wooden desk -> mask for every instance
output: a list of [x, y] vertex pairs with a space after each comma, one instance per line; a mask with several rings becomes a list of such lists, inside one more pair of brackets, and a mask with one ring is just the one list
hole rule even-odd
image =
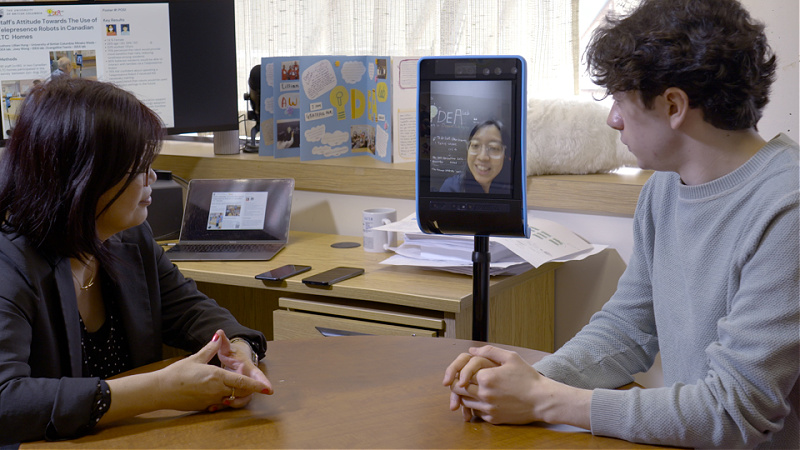
[[[445, 367], [460, 353], [477, 343], [463, 340], [380, 336], [361, 336], [270, 342], [266, 359], [261, 363], [276, 390], [273, 396], [258, 396], [243, 410], [227, 410], [215, 413], [182, 413], [174, 411], [161, 411], [138, 416], [73, 441], [25, 443], [22, 448], [317, 448], [649, 448], [651, 447], [610, 438], [596, 437], [585, 431], [569, 431], [545, 425], [497, 426], [480, 421], [464, 423], [459, 412], [451, 412], [448, 407], [449, 390], [441, 385]], [[526, 349], [516, 348], [529, 363], [538, 360], [544, 353]]]
[[[363, 247], [340, 249], [330, 247], [333, 243], [347, 241], [361, 242], [361, 238], [292, 231], [288, 246], [269, 262], [176, 262], [184, 275], [197, 281], [199, 288], [233, 313], [242, 324], [260, 330], [270, 339], [304, 336], [301, 328], [310, 329], [317, 335], [314, 324], [340, 329], [352, 325], [352, 330], [372, 334], [424, 335], [467, 339], [472, 337], [472, 280], [469, 276], [424, 269], [379, 264], [391, 254], [365, 252]], [[492, 277], [490, 282], [489, 341], [553, 352], [554, 338], [554, 271], [560, 264], [552, 263], [519, 275]], [[330, 288], [311, 288], [301, 282], [302, 278], [340, 265], [365, 268], [365, 274], [337, 284]], [[266, 282], [254, 279], [254, 275], [284, 264], [303, 264], [312, 266], [312, 270], [281, 282]], [[273, 325], [273, 317], [279, 325], [286, 324], [286, 328], [276, 329]]]

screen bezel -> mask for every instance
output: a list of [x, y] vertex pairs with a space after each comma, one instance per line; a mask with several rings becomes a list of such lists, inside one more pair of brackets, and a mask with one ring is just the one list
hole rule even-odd
[[[489, 236], [528, 236], [526, 197], [525, 144], [526, 128], [526, 81], [525, 60], [518, 56], [488, 56], [460, 57], [425, 57], [418, 61], [418, 105], [417, 135], [418, 141], [417, 164], [417, 219], [420, 227], [425, 233]], [[504, 123], [505, 133], [513, 149], [510, 155], [510, 194], [490, 193], [439, 192], [432, 190], [432, 163], [430, 114], [431, 108], [431, 83], [440, 81], [456, 83], [467, 81], [510, 81], [511, 118]]]
[[[77, 1], [27, 2], [0, 2], [0, 8], [60, 6], [165, 3], [169, 5], [170, 41], [174, 119], [174, 126], [164, 129], [168, 135], [195, 132], [206, 132], [239, 130], [238, 95], [238, 78], [236, 64], [236, 44], [234, 0], [158, 0], [96, 1], [81, 0]], [[7, 136], [1, 135], [0, 148], [7, 145]]]

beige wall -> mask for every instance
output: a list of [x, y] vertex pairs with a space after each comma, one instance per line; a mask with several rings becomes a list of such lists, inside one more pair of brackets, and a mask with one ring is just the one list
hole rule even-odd
[[759, 130], [764, 138], [770, 138], [782, 131], [800, 143], [800, 117], [797, 112], [800, 101], [800, 72], [799, 68], [800, 54], [800, 3], [796, 0], [742, 0], [743, 5], [750, 11], [752, 16], [766, 24], [766, 30], [769, 42], [778, 59], [777, 79], [773, 87], [770, 103], [766, 107], [764, 116], [759, 125]]

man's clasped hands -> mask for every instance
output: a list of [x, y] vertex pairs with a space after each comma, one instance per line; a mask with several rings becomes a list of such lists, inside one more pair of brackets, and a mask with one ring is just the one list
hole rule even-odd
[[589, 408], [591, 400], [591, 391], [571, 387], [552, 380], [540, 374], [517, 353], [487, 345], [479, 348], [470, 348], [468, 353], [462, 353], [447, 367], [442, 385], [450, 387], [450, 409], [455, 411], [461, 408], [464, 420], [468, 421], [475, 417], [494, 424], [525, 424], [535, 422], [562, 423], [590, 429]]

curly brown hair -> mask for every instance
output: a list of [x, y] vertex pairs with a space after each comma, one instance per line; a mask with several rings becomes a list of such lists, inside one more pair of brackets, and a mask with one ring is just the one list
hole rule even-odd
[[770, 89], [775, 77], [776, 59], [766, 39], [763, 24], [752, 19], [747, 11], [735, 0], [643, 0], [639, 7], [627, 16], [608, 15], [606, 24], [595, 30], [585, 55], [589, 73], [595, 83], [606, 88], [607, 94], [623, 91], [639, 91], [645, 107], [652, 108], [654, 98], [670, 87], [680, 88], [689, 96], [691, 108], [702, 108], [705, 121], [720, 129], [737, 130], [755, 128], [769, 99]]

